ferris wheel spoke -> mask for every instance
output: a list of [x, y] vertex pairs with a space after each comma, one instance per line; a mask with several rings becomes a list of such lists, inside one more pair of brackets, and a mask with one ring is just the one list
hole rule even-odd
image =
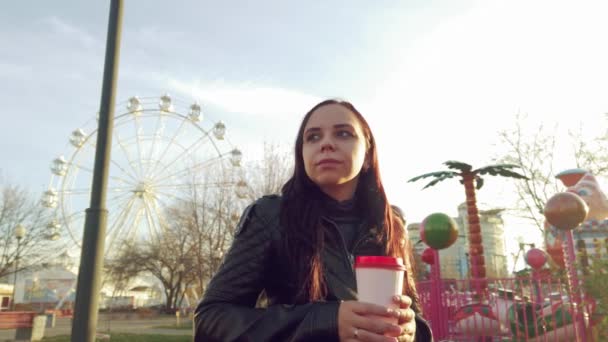
[[109, 236], [113, 234], [115, 230], [120, 230], [125, 228], [125, 224], [124, 224], [133, 205], [134, 201], [136, 197], [134, 196], [127, 201], [126, 205], [121, 206], [122, 210], [116, 215], [110, 226], [106, 231], [106, 235]]
[[110, 238], [108, 248], [112, 246], [117, 238], [120, 234], [124, 230], [129, 228], [127, 224], [125, 224], [127, 220], [135, 202], [136, 196], [132, 196], [126, 204], [113, 222], [113, 223], [107, 231], [106, 234]]
[[[132, 193], [123, 193], [112, 197], [112, 198], [107, 201], [108, 206], [108, 210], [110, 217], [115, 218], [124, 211], [124, 208], [131, 204], [129, 203], [133, 201], [138, 197]], [[116, 220], [112, 219], [112, 220], [107, 222], [113, 222]]]
[[[83, 237], [82, 235], [83, 233], [81, 230], [75, 231], [68, 227], [76, 225], [72, 222], [78, 221], [80, 228], [84, 228], [84, 223], [85, 211], [83, 210], [74, 212], [69, 215], [64, 215], [64, 219], [65, 223], [68, 228], [66, 229], [71, 239], [79, 246], [81, 246], [81, 241]], [[82, 236], [75, 236], [79, 234]]]
[[80, 210], [82, 211], [77, 211], [67, 216], [66, 215], [66, 220], [70, 220], [70, 221], [74, 219], [75, 217], [80, 216], [84, 216], [85, 214], [85, 210]]
[[144, 174], [144, 169], [142, 163], [143, 158], [141, 146], [140, 135], [141, 137], [143, 132], [143, 128], [140, 124], [139, 120], [140, 120], [138, 116], [135, 116], [135, 133], [136, 143], [138, 154], [138, 165], [140, 172], [139, 174], [143, 176]]
[[175, 143], [176, 138], [180, 135], [182, 130], [185, 126], [186, 120], [183, 120], [173, 136], [172, 136], [170, 140], [166, 145], [165, 149], [164, 150], [159, 157], [150, 170], [150, 171], [153, 176], [156, 172], [156, 168], [160, 165], [160, 161], [164, 159], [171, 146]]
[[[153, 155], [156, 147], [157, 145], [157, 140], [163, 135], [165, 127], [164, 120], [164, 114], [163, 116], [162, 113], [158, 117], [156, 123], [155, 132], [153, 136], [152, 146], [151, 147], [148, 156], [148, 160], [152, 160]], [[149, 163], [146, 168], [144, 173], [145, 175], [149, 175], [151, 166]]]
[[[145, 208], [144, 207], [140, 205], [136, 213], [135, 217], [133, 221], [133, 227], [139, 228], [141, 224], [141, 219], [145, 210]], [[126, 235], [126, 239], [129, 241], [136, 241], [137, 239], [137, 233], [138, 229], [131, 229]]]
[[89, 188], [85, 189], [70, 189], [62, 190], [58, 191], [58, 194], [61, 195], [85, 195], [90, 194], [91, 189]]
[[[77, 170], [82, 170], [88, 172], [92, 174], [94, 173], [94, 170], [88, 167], [87, 167], [75, 162], [72, 162], [71, 165], [75, 166]], [[129, 184], [133, 184], [132, 181], [113, 175], [109, 175], [109, 178], [117, 181], [123, 183]], [[125, 171], [119, 166], [120, 169], [126, 174], [130, 177], [133, 177]], [[118, 166], [114, 161], [110, 161], [114, 164]]]
[[[206, 182], [204, 183], [195, 183], [173, 184], [174, 185], [168, 184], [160, 186], [156, 186], [154, 189], [154, 193], [171, 198], [178, 201], [184, 201], [184, 196], [190, 196], [193, 189], [216, 189], [230, 188], [234, 186], [234, 182], [214, 182], [212, 183]], [[157, 196], [157, 200], [158, 198], [161, 196]]]
[[124, 193], [133, 193], [133, 187], [108, 187], [107, 190], [110, 193], [115, 193], [119, 192]]
[[176, 172], [169, 174], [165, 175], [161, 178], [154, 179], [154, 183], [162, 183], [168, 179], [194, 172], [204, 168], [222, 159], [223, 156], [216, 156], [218, 157], [211, 158], [203, 162], [198, 163], [189, 168], [182, 169]]
[[[106, 200], [106, 203], [113, 206], [114, 207], [115, 205], [113, 204], [121, 200], [124, 200], [126, 196], [131, 196], [135, 195], [131, 192], [125, 192], [117, 194]], [[118, 202], [121, 203], [123, 202]]]
[[157, 222], [155, 222], [154, 218], [155, 216], [159, 217], [158, 214], [160, 213], [154, 213], [148, 202], [144, 200], [144, 202], [143, 200], [149, 231], [155, 236], [153, 237], [157, 238], [161, 235], [162, 231], [162, 227], [158, 227]]
[[115, 131], [113, 131], [114, 138], [120, 147], [120, 149], [125, 156], [129, 165], [133, 171], [135, 175], [135, 177], [130, 177], [136, 179], [141, 176], [140, 175], [134, 165], [134, 163], [131, 159], [131, 158], [122, 141]]
[[[111, 161], [110, 159], [111, 164], [115, 166], [130, 178], [131, 178], [131, 180], [131, 181], [127, 180], [123, 179], [119, 177], [113, 176], [109, 176], [110, 178], [124, 182], [128, 184], [134, 184], [138, 181], [137, 180], [135, 177], [126, 170], [119, 164], [115, 161], [111, 159]], [[135, 183], [132, 183], [131, 183], [132, 180]]]
[[[84, 189], [78, 188], [76, 189], [70, 189], [60, 190], [56, 193], [59, 195], [89, 195], [92, 189], [88, 188]], [[131, 191], [131, 188], [117, 187], [110, 187], [106, 189], [109, 191], [107, 192], [114, 192], [112, 193], [119, 192], [127, 192], [127, 193]]]
[[78, 170], [81, 170], [86, 171], [92, 174], [94, 173], [93, 169], [87, 167], [75, 162], [71, 162], [71, 165], [75, 166]]
[[160, 224], [161, 229], [164, 231], [168, 226], [168, 225], [163, 212], [158, 206], [158, 201], [154, 199], [154, 200], [151, 201], [152, 206], [158, 218], [158, 220]]
[[[170, 208], [170, 205], [165, 201], [159, 197], [158, 196], [154, 198], [157, 202], [161, 203], [161, 205], [165, 208]], [[183, 202], [183, 199], [180, 199], [172, 195], [170, 195], [168, 194], [167, 196], [171, 197], [177, 201], [178, 202]]]
[[90, 134], [86, 139], [84, 142], [83, 147], [85, 144], [90, 146], [94, 152], [95, 149], [96, 151], [96, 139], [93, 139], [94, 135], [95, 134]]
[[[176, 162], [182, 158], [185, 155], [191, 151], [195, 149], [194, 148], [199, 142], [204, 141], [207, 137], [208, 139], [208, 135], [206, 135], [196, 140], [196, 141], [186, 148], [183, 148], [183, 151], [171, 161], [170, 162], [163, 165], [164, 166], [160, 172], [161, 173], [165, 171]], [[153, 177], [158, 173], [156, 169], [153, 171], [156, 171], [152, 174], [152, 178]]]
[[220, 188], [234, 185], [234, 182], [227, 181], [225, 182], [213, 182], [193, 183], [171, 184], [158, 185], [154, 188], [158, 191], [158, 189], [189, 189], [193, 187], [202, 188]]
[[[171, 199], [176, 201], [177, 202], [183, 202], [184, 200], [184, 199], [179, 197], [174, 194], [168, 192], [155, 190], [155, 194], [159, 194], [160, 194]], [[155, 195], [155, 200], [160, 200], [160, 196], [157, 196]], [[165, 202], [162, 203], [165, 204]]]
[[113, 208], [124, 208], [124, 207], [126, 203], [125, 202], [131, 201], [138, 196], [133, 193], [125, 192], [126, 193], [122, 193], [118, 194], [107, 200], [107, 204], [111, 209], [108, 210], [113, 210]]
[[[110, 163], [115, 166], [134, 181], [137, 182], [137, 180], [127, 171], [119, 164], [117, 163], [112, 159], [110, 159]], [[122, 178], [110, 175], [109, 177], [118, 181], [128, 183], [126, 184], [131, 184], [130, 182]], [[96, 143], [91, 139], [87, 139], [87, 142], [91, 147], [94, 151], [96, 148]], [[122, 146], [120, 138], [114, 133], [115, 138], [118, 143], [121, 147], [122, 149]], [[93, 173], [93, 169], [85, 169], [88, 171], [92, 173]], [[128, 154], [127, 157], [128, 159]]]
[[[132, 182], [132, 180], [128, 180], [123, 178], [112, 175], [110, 175], [109, 178], [116, 181], [126, 185], [135, 186], [135, 183]], [[128, 176], [132, 177], [131, 175]]]
[[124, 225], [124, 221], [122, 224], [120, 221], [125, 220], [124, 215], [125, 215], [131, 212], [133, 206], [136, 201], [135, 196], [127, 198], [123, 198], [122, 200], [114, 202], [116, 203], [113, 208], [109, 209], [109, 216], [107, 220], [108, 226], [106, 236], [108, 236], [117, 230], [117, 226], [119, 231]]

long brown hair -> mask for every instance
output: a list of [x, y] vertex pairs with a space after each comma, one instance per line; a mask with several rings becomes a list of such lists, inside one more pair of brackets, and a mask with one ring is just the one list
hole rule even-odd
[[323, 300], [328, 292], [323, 275], [321, 257], [324, 241], [324, 228], [321, 222], [321, 200], [323, 196], [321, 190], [306, 174], [303, 156], [304, 130], [311, 115], [320, 107], [333, 104], [341, 105], [352, 112], [357, 118], [362, 129], [367, 148], [366, 159], [369, 167], [361, 171], [355, 195], [355, 206], [365, 215], [364, 220], [371, 227], [380, 227], [382, 239], [387, 242], [385, 248], [386, 255], [403, 258], [408, 266], [407, 278], [404, 284], [404, 291], [417, 303], [417, 297], [411, 270], [412, 261], [411, 248], [405, 233], [404, 223], [394, 213], [387, 199], [380, 176], [375, 139], [367, 122], [358, 110], [350, 103], [342, 100], [330, 99], [316, 105], [306, 113], [302, 121], [296, 138], [294, 154], [295, 158], [294, 173], [282, 188], [281, 224], [285, 229], [285, 252], [290, 267], [296, 274], [296, 280], [299, 287], [296, 299], [296, 303]]

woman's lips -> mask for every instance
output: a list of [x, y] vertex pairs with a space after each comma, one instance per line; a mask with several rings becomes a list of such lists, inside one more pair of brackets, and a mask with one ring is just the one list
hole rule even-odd
[[325, 166], [336, 165], [342, 163], [338, 160], [334, 159], [323, 159], [316, 163], [317, 166]]

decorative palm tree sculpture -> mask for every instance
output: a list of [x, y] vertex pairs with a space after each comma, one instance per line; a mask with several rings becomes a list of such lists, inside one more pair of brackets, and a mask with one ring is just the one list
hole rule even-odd
[[456, 161], [446, 161], [444, 164], [450, 169], [458, 171], [441, 171], [428, 173], [412, 178], [407, 182], [414, 182], [421, 179], [432, 177], [433, 179], [423, 189], [430, 187], [444, 180], [457, 177], [465, 187], [468, 221], [469, 254], [471, 269], [471, 276], [477, 285], [479, 291], [486, 288], [486, 273], [484, 253], [483, 249], [480, 222], [476, 200], [476, 190], [480, 189], [484, 183], [482, 176], [486, 175], [499, 176], [520, 179], [527, 179], [527, 177], [512, 170], [513, 168], [517, 168], [520, 166], [509, 164], [500, 164], [487, 166], [473, 170], [472, 166], [468, 164]]

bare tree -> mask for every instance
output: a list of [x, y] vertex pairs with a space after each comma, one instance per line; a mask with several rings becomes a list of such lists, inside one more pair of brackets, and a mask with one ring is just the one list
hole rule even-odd
[[[48, 225], [50, 221], [50, 214], [30, 193], [17, 185], [0, 183], [0, 278], [4, 277], [36, 265], [40, 265], [44, 262], [48, 262], [49, 258], [59, 255], [64, 249], [63, 243], [59, 241], [52, 241]], [[25, 228], [25, 233], [22, 238], [18, 239], [15, 233], [15, 228], [20, 225]]]
[[584, 134], [581, 126], [575, 131], [570, 130], [569, 134], [572, 144], [574, 152], [574, 157], [577, 167], [587, 169], [595, 175], [600, 175], [605, 174], [608, 170], [608, 132], [598, 137], [587, 138]]
[[278, 144], [265, 142], [262, 159], [253, 161], [247, 164], [245, 177], [250, 188], [248, 196], [250, 200], [254, 200], [264, 195], [280, 194], [282, 186], [289, 178], [293, 172], [293, 155], [290, 149], [285, 148]]
[[507, 153], [499, 158], [497, 162], [520, 165], [520, 171], [527, 179], [515, 183], [517, 196], [517, 203], [515, 211], [519, 216], [532, 222], [539, 230], [543, 231], [544, 219], [543, 212], [545, 204], [549, 197], [559, 191], [558, 185], [554, 179], [553, 158], [555, 150], [555, 128], [548, 132], [546, 127], [542, 124], [535, 128], [530, 136], [523, 130], [526, 125], [525, 116], [517, 114], [515, 128], [499, 132], [500, 139], [508, 148]]
[[171, 311], [176, 308], [183, 297], [184, 288], [191, 277], [189, 271], [193, 266], [190, 254], [192, 247], [185, 229], [177, 223], [166, 228], [159, 236], [153, 236], [144, 241], [125, 243], [115, 259], [106, 264], [116, 276], [119, 284], [125, 284], [124, 280], [145, 273], [151, 274], [160, 281], [163, 286], [166, 300], [166, 310]]
[[224, 253], [227, 249], [233, 237], [241, 208], [240, 202], [232, 188], [228, 187], [215, 188], [202, 186], [192, 186], [188, 200], [179, 210], [174, 212], [172, 216], [178, 216], [182, 218], [183, 225], [191, 239], [192, 248], [190, 255], [194, 266], [190, 271], [193, 276], [193, 283], [189, 285], [198, 293], [204, 292], [207, 284], [219, 266]]
[[544, 228], [544, 219], [543, 212], [545, 204], [550, 197], [561, 190], [560, 184], [555, 177], [556, 173], [563, 170], [555, 170], [554, 156], [558, 153], [563, 154], [570, 154], [577, 167], [589, 170], [599, 176], [608, 170], [608, 135], [597, 137], [590, 137], [584, 136], [580, 127], [576, 130], [569, 130], [569, 140], [570, 150], [556, 150], [557, 127], [549, 128], [542, 123], [532, 128], [525, 115], [517, 114], [515, 122], [515, 127], [499, 132], [500, 141], [507, 147], [506, 154], [497, 158], [497, 162], [521, 165], [522, 174], [529, 179], [516, 183], [517, 195], [518, 199], [515, 211], [519, 216], [528, 220], [532, 223], [542, 232]]

